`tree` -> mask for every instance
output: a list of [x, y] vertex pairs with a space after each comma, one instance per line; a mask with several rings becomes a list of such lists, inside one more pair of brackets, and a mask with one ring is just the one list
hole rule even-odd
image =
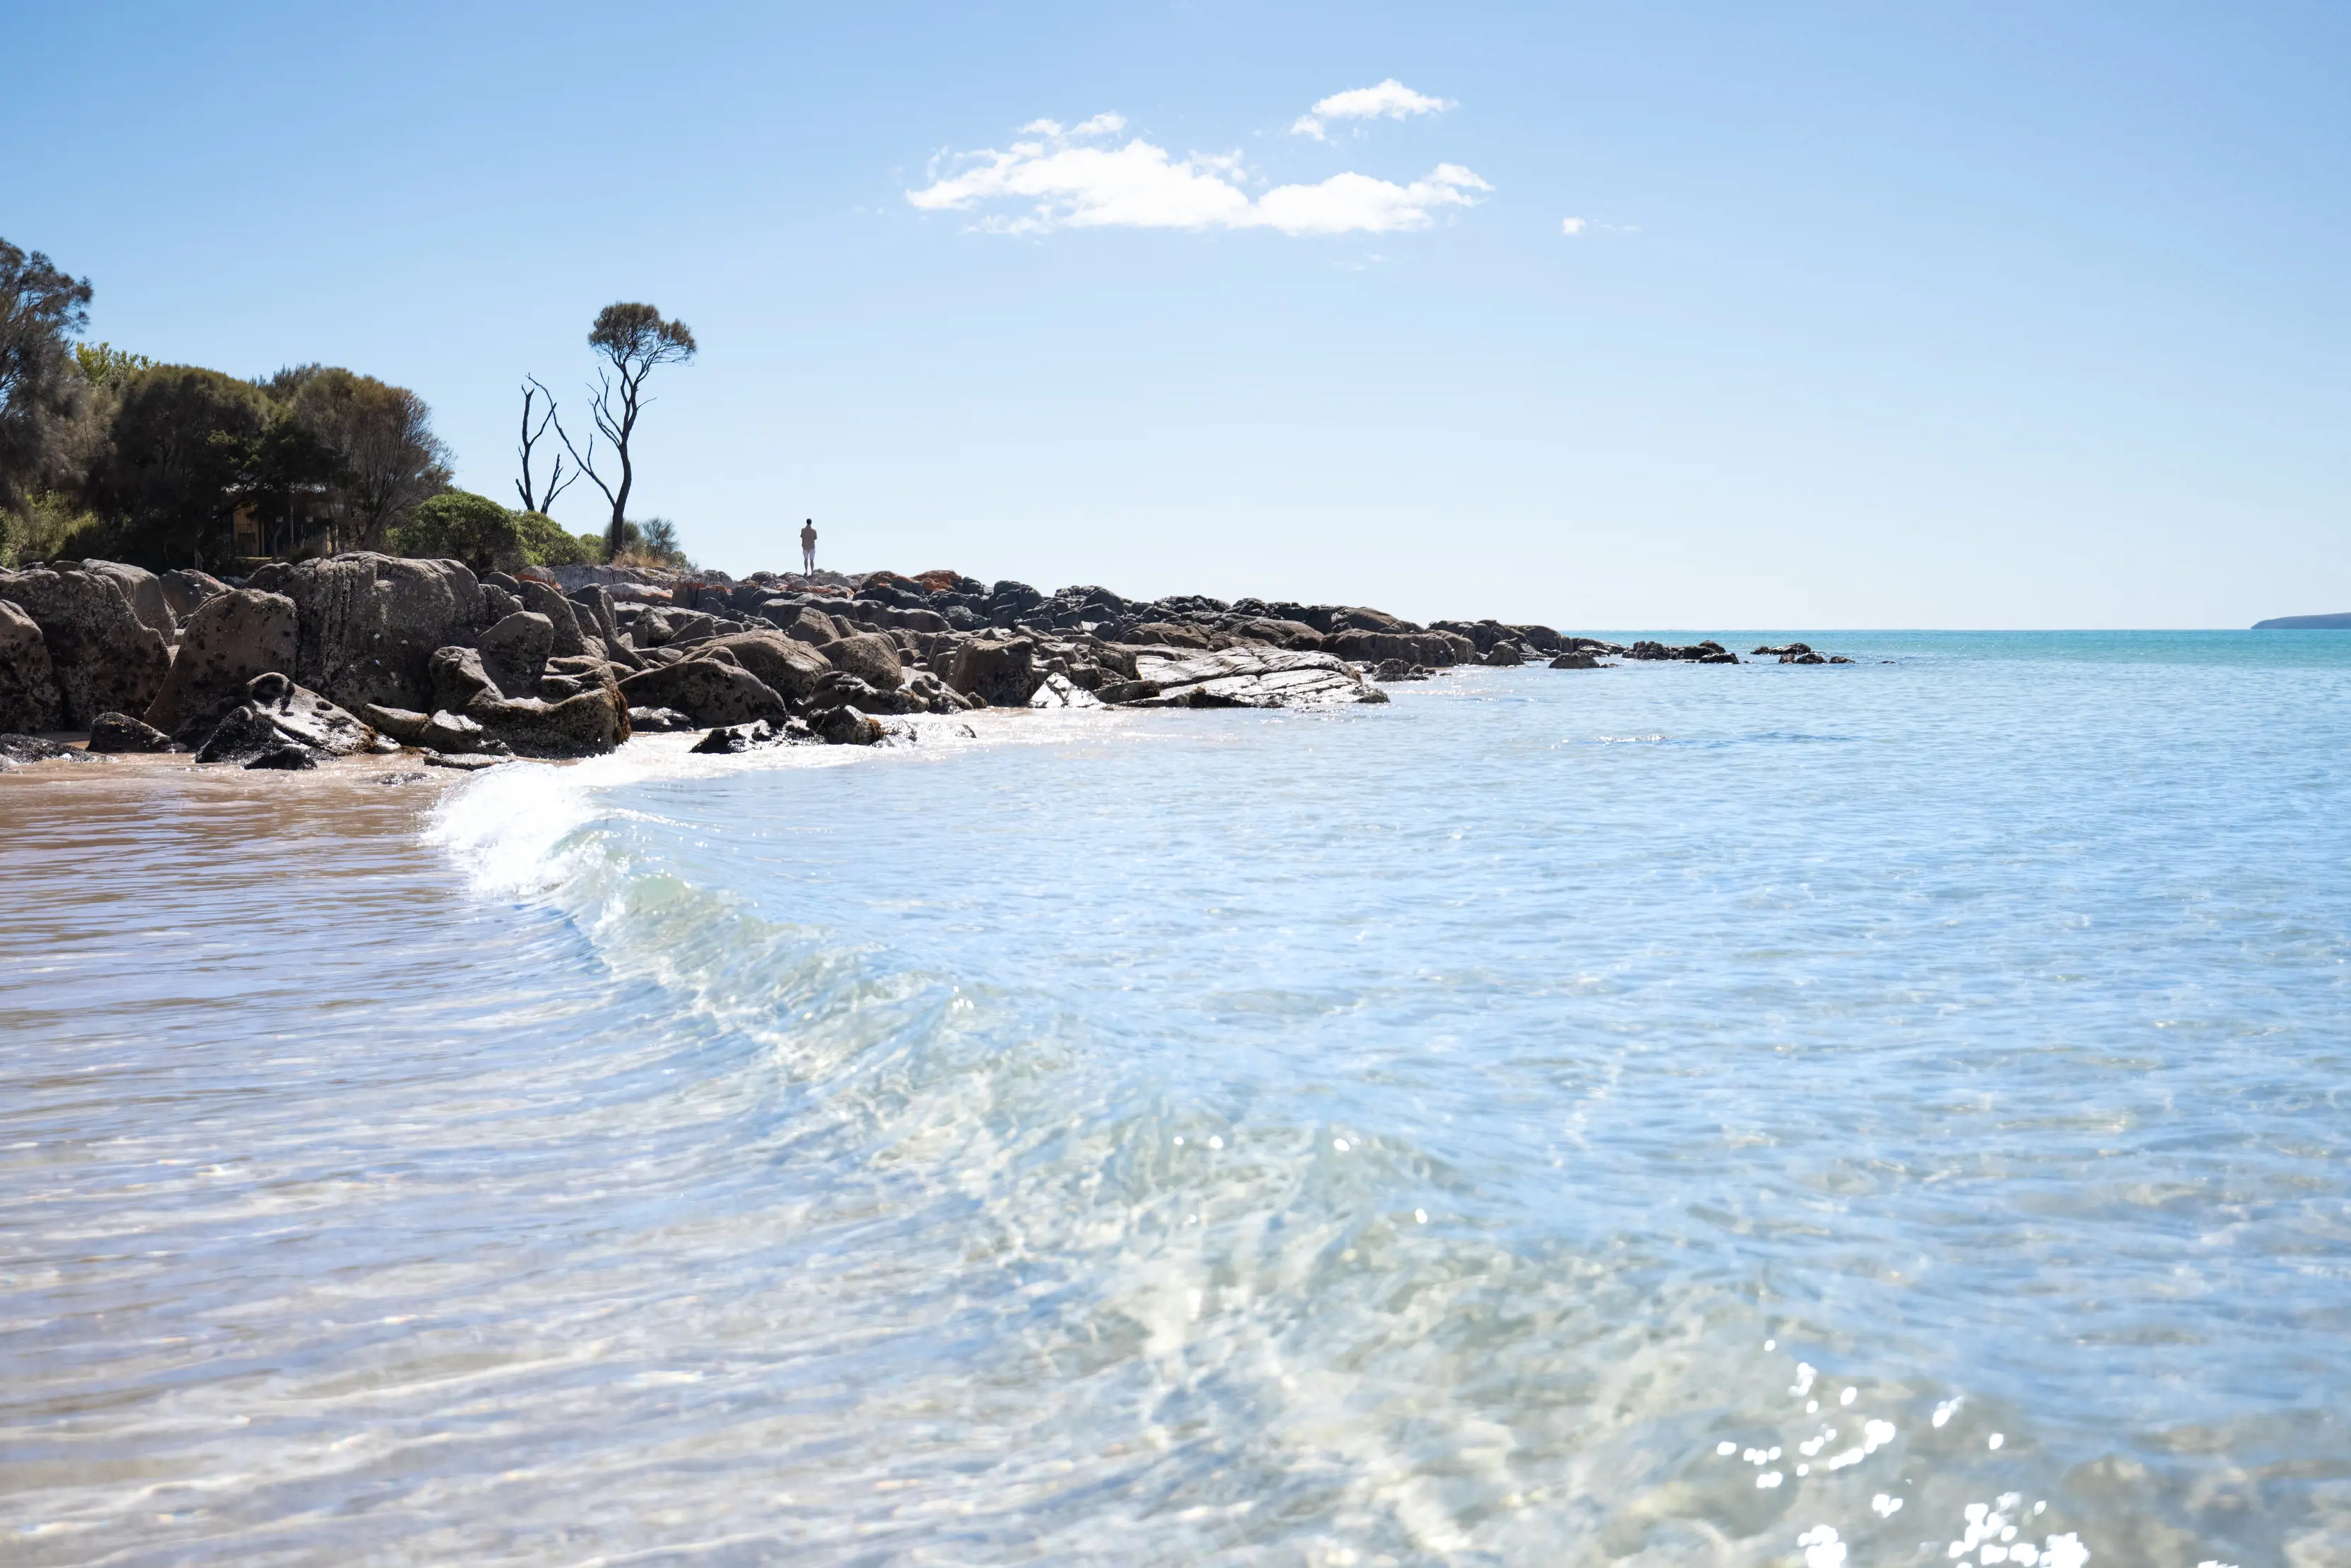
[[57, 465], [56, 434], [78, 410], [83, 384], [69, 349], [69, 339], [86, 327], [92, 287], [56, 267], [43, 252], [26, 252], [0, 238], [0, 508], [15, 509]]
[[341, 369], [313, 367], [281, 373], [272, 383], [292, 382], [291, 413], [303, 427], [337, 455], [340, 472], [335, 483], [342, 520], [350, 525], [351, 537], [336, 542], [371, 549], [382, 548], [387, 529], [419, 503], [448, 488], [450, 450], [431, 430], [429, 407], [416, 392]]
[[690, 362], [697, 350], [694, 337], [683, 322], [664, 319], [651, 304], [619, 302], [602, 308], [592, 326], [587, 340], [608, 362], [599, 370], [595, 401], [591, 406], [595, 429], [617, 452], [617, 486], [607, 481], [592, 464], [595, 434], [590, 436], [590, 456], [583, 458], [558, 420], [555, 427], [579, 469], [597, 483], [612, 506], [607, 535], [607, 556], [618, 555], [625, 548], [626, 506], [634, 479], [631, 446], [638, 418], [646, 402], [642, 390], [652, 371], [662, 364]]
[[238, 504], [299, 483], [273, 471], [273, 465], [307, 460], [282, 432], [272, 444], [273, 410], [263, 392], [247, 382], [201, 368], [167, 365], [133, 372], [123, 380], [104, 446], [85, 480], [86, 497], [109, 524], [110, 554], [159, 570], [225, 560], [233, 551], [232, 517]]
[[[532, 472], [533, 450], [557, 415], [556, 399], [532, 376], [522, 388], [523, 400], [518, 452], [521, 472], [517, 486], [525, 513], [549, 514], [557, 497], [579, 477], [576, 470], [569, 479], [564, 478], [562, 455], [556, 456], [544, 495], [534, 492]], [[548, 406], [536, 429], [532, 425], [535, 398], [545, 395]]]

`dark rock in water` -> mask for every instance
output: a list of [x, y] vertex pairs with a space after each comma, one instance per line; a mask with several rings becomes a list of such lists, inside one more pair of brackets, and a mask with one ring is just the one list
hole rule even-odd
[[947, 685], [964, 695], [978, 698], [994, 706], [1025, 706], [1041, 681], [1042, 673], [1035, 667], [1035, 641], [1026, 637], [974, 639], [962, 643], [956, 650], [946, 677]]
[[13, 601], [37, 625], [49, 661], [59, 709], [58, 727], [84, 730], [98, 714], [110, 711], [143, 715], [163, 685], [172, 660], [162, 635], [141, 620], [115, 574], [68, 568], [0, 574], [0, 599]]
[[[839, 666], [816, 646], [777, 631], [754, 631], [719, 636], [704, 645], [708, 651], [723, 650], [778, 695], [793, 701], [809, 697], [818, 684]], [[893, 672], [897, 666], [893, 650], [891, 657]]]
[[534, 757], [578, 757], [608, 753], [628, 738], [630, 731], [626, 703], [616, 689], [609, 685], [551, 703], [534, 698], [507, 699], [484, 693], [466, 706], [464, 716], [480, 725], [486, 738], [516, 753]]
[[2279, 617], [2263, 620], [2254, 623], [2253, 629], [2351, 629], [2351, 612], [2342, 612]]
[[674, 733], [699, 727], [688, 715], [671, 708], [653, 706], [640, 706], [629, 708], [630, 726], [632, 733]]
[[789, 716], [785, 699], [747, 669], [714, 657], [688, 659], [634, 674], [620, 684], [619, 690], [628, 706], [670, 707], [689, 715], [697, 725], [722, 726], [765, 720], [779, 724]]
[[246, 686], [248, 700], [261, 708], [284, 738], [332, 756], [347, 755], [367, 748], [374, 736], [362, 721], [317, 693], [302, 687], [282, 674], [269, 673], [256, 678]]
[[1729, 653], [1718, 643], [1708, 640], [1691, 645], [1667, 645], [1650, 641], [1638, 641], [1625, 652], [1625, 658], [1642, 661], [1673, 661], [1706, 664], [1739, 664], [1738, 655]]
[[210, 727], [196, 759], [201, 763], [246, 759], [284, 744], [297, 745], [329, 756], [348, 755], [371, 747], [375, 732], [360, 719], [281, 674], [272, 672], [252, 679], [244, 689], [245, 701], [213, 722], [209, 715], [189, 728]]
[[821, 654], [833, 668], [858, 677], [878, 691], [893, 691], [904, 683], [904, 664], [895, 641], [878, 632], [861, 632], [821, 646]]
[[284, 595], [248, 590], [224, 591], [200, 603], [182, 631], [179, 650], [157, 695], [145, 710], [145, 722], [168, 734], [175, 733], [193, 717], [238, 695], [252, 679], [265, 674], [287, 672], [296, 666], [298, 647], [298, 617], [294, 602]]
[[361, 716], [381, 733], [405, 746], [455, 753], [475, 752], [490, 740], [481, 723], [462, 714], [440, 709], [430, 715], [370, 704], [361, 710]]
[[248, 769], [282, 770], [306, 770], [319, 767], [319, 754], [308, 747], [288, 742], [283, 742], [253, 757], [243, 764]]
[[1522, 665], [1526, 661], [1520, 650], [1514, 643], [1500, 642], [1494, 644], [1479, 662], [1485, 665], [1498, 667], [1515, 667]]
[[1425, 681], [1431, 678], [1430, 672], [1404, 659], [1386, 659], [1381, 661], [1372, 673], [1374, 678], [1383, 683]]
[[118, 713], [98, 715], [91, 724], [88, 750], [98, 753], [154, 753], [172, 750], [173, 744], [170, 736], [130, 716]]
[[427, 766], [466, 771], [481, 771], [512, 759], [507, 757], [482, 755], [446, 755], [433, 751], [423, 752], [423, 759]]
[[1785, 664], [1822, 664], [1828, 662], [1823, 656], [1808, 649], [1798, 652], [1782, 653], [1779, 657], [1779, 663]]
[[427, 776], [420, 771], [404, 770], [388, 772], [375, 776], [371, 782], [383, 786], [401, 786], [423, 780]]
[[779, 744], [789, 737], [786, 731], [763, 720], [750, 725], [714, 728], [691, 749], [695, 754], [732, 755], [743, 753], [758, 747]]
[[1549, 667], [1554, 669], [1594, 669], [1607, 667], [1589, 653], [1573, 652], [1561, 654], [1550, 661]]
[[87, 760], [86, 754], [77, 748], [33, 736], [22, 734], [0, 734], [0, 769], [55, 759]]
[[1832, 664], [1850, 664], [1855, 662], [1850, 658], [1845, 656], [1830, 656], [1827, 662]]
[[1322, 639], [1322, 651], [1345, 660], [1373, 664], [1388, 658], [1401, 658], [1424, 666], [1439, 668], [1468, 663], [1479, 657], [1474, 642], [1453, 632], [1387, 630], [1354, 622], [1374, 617], [1391, 626], [1404, 625], [1392, 618], [1369, 612], [1350, 611], [1333, 623], [1335, 628]]
[[812, 733], [826, 743], [835, 745], [872, 745], [883, 739], [885, 730], [881, 722], [862, 713], [851, 705], [820, 710], [809, 716], [808, 724]]
[[207, 765], [222, 762], [243, 762], [286, 744], [259, 706], [248, 703], [233, 709], [222, 719], [196, 754], [197, 763]]
[[0, 731], [21, 733], [60, 728], [61, 712], [54, 671], [43, 634], [32, 616], [12, 601], [0, 598]]
[[1785, 661], [1790, 655], [1801, 655], [1813, 652], [1809, 645], [1802, 643], [1791, 643], [1781, 646], [1759, 646], [1751, 651], [1751, 657], [1777, 656]]
[[1254, 647], [1236, 648], [1175, 660], [1138, 654], [1136, 678], [1105, 685], [1099, 695], [1106, 704], [1146, 707], [1296, 707], [1388, 701], [1386, 695], [1364, 680], [1351, 664], [1332, 653]]
[[[475, 644], [485, 674], [503, 693], [528, 694], [538, 685], [556, 642], [555, 627], [548, 615], [531, 610], [507, 615], [481, 633]], [[538, 583], [528, 585], [550, 592]]]

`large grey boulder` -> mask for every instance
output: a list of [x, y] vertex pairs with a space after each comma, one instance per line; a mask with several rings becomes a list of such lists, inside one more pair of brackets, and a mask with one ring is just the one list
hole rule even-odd
[[139, 618], [116, 576], [70, 568], [25, 571], [0, 577], [0, 597], [19, 605], [38, 626], [50, 661], [59, 706], [58, 727], [82, 730], [102, 712], [143, 713], [160, 691], [172, 660], [162, 636]]
[[[1470, 662], [1479, 656], [1476, 643], [1470, 639], [1449, 632], [1386, 631], [1358, 626], [1337, 629], [1323, 638], [1322, 651], [1343, 659], [1374, 664], [1397, 657], [1427, 667], [1443, 667]], [[1347, 615], [1364, 620], [1375, 616], [1393, 623], [1394, 619], [1375, 612], [1350, 611]]]
[[158, 632], [168, 644], [175, 634], [178, 624], [162, 581], [155, 573], [131, 564], [88, 559], [81, 563], [83, 570], [109, 577], [118, 583], [141, 622]]
[[549, 615], [527, 611], [507, 615], [481, 634], [476, 644], [486, 672], [502, 692], [527, 695], [536, 689], [556, 641], [556, 629]]
[[370, 552], [354, 552], [257, 572], [249, 586], [284, 592], [298, 607], [299, 639], [294, 677], [347, 706], [373, 703], [413, 708], [427, 706], [430, 664], [436, 649], [470, 642], [484, 621], [478, 583], [471, 570], [456, 561], [401, 559]]
[[594, 634], [602, 642], [608, 660], [633, 669], [642, 667], [642, 663], [621, 633], [611, 592], [602, 585], [592, 583], [572, 590], [569, 596], [581, 612], [583, 634]]
[[11, 601], [0, 598], [0, 733], [32, 733], [60, 728], [59, 701], [52, 665], [41, 630], [31, 615]]
[[707, 650], [726, 650], [741, 667], [747, 670], [776, 693], [791, 700], [809, 697], [818, 681], [836, 667], [818, 648], [780, 632], [755, 631], [716, 637], [696, 650], [698, 656]]
[[860, 632], [822, 645], [820, 652], [832, 667], [862, 679], [878, 691], [893, 691], [904, 682], [904, 668], [896, 641], [877, 632]]
[[[528, 611], [549, 618], [552, 632], [551, 653], [555, 656], [577, 656], [589, 652], [575, 605], [556, 586], [534, 578], [525, 578], [519, 580], [519, 593]], [[600, 656], [604, 653], [601, 646], [596, 651]]]
[[946, 676], [948, 687], [995, 706], [1025, 706], [1039, 687], [1043, 673], [1035, 666], [1035, 643], [1028, 637], [974, 639], [957, 647]]
[[208, 573], [192, 568], [162, 573], [159, 580], [168, 607], [180, 622], [184, 623], [203, 603], [214, 597], [231, 591], [226, 583]]
[[1301, 707], [1389, 701], [1386, 694], [1365, 680], [1351, 664], [1330, 653], [1256, 647], [1235, 648], [1175, 659], [1138, 654], [1136, 678], [1104, 685], [1098, 695], [1104, 703], [1142, 707]]
[[502, 743], [517, 754], [534, 757], [577, 757], [608, 753], [630, 737], [628, 708], [614, 688], [608, 685], [550, 703], [535, 698], [502, 698], [486, 693], [475, 697], [462, 716], [478, 724], [486, 738]]
[[[629, 737], [628, 703], [609, 678], [590, 689], [551, 703], [523, 693], [508, 695], [491, 676], [478, 650], [451, 646], [435, 651], [429, 662], [431, 712], [436, 721], [444, 712], [468, 719], [481, 727], [483, 739], [499, 742], [518, 754], [543, 757], [577, 757], [610, 751]], [[405, 726], [392, 732], [398, 738]]]
[[145, 711], [145, 724], [167, 734], [175, 733], [192, 718], [208, 710], [262, 674], [289, 672], [297, 663], [298, 622], [295, 602], [284, 595], [247, 590], [225, 591], [197, 604], [181, 634], [180, 647], [162, 687]]
[[685, 713], [699, 726], [728, 726], [763, 719], [780, 725], [789, 715], [784, 698], [747, 668], [715, 658], [695, 658], [634, 674], [620, 683], [619, 689], [629, 706], [667, 707]]

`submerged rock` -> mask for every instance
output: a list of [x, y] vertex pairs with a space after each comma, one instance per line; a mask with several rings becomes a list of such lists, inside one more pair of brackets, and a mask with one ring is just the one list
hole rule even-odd
[[1590, 653], [1573, 652], [1561, 654], [1550, 661], [1548, 667], [1554, 669], [1594, 669], [1612, 666], [1604, 665]]
[[172, 738], [167, 734], [127, 715], [117, 713], [97, 715], [91, 725], [88, 750], [97, 753], [161, 753], [173, 749]]

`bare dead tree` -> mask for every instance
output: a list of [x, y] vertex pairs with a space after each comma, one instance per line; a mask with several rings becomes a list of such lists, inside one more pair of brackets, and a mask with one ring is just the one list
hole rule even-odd
[[691, 361], [697, 350], [693, 335], [684, 323], [662, 319], [654, 306], [625, 302], [610, 305], [598, 314], [588, 341], [609, 363], [600, 370], [592, 406], [595, 429], [614, 448], [619, 466], [617, 484], [610, 483], [574, 446], [558, 419], [554, 426], [578, 468], [596, 483], [612, 505], [607, 538], [608, 557], [618, 555], [623, 547], [627, 501], [633, 483], [631, 443], [641, 411], [651, 400], [643, 394], [643, 385], [653, 369], [663, 364]]
[[[522, 389], [523, 400], [518, 452], [521, 472], [517, 486], [526, 512], [550, 513], [555, 500], [579, 477], [577, 469], [567, 478], [564, 473], [562, 455], [556, 455], [544, 494], [535, 494], [532, 476], [533, 450], [556, 418], [556, 400], [535, 377], [529, 377]], [[545, 395], [548, 403], [536, 430], [532, 424], [535, 398]]]

